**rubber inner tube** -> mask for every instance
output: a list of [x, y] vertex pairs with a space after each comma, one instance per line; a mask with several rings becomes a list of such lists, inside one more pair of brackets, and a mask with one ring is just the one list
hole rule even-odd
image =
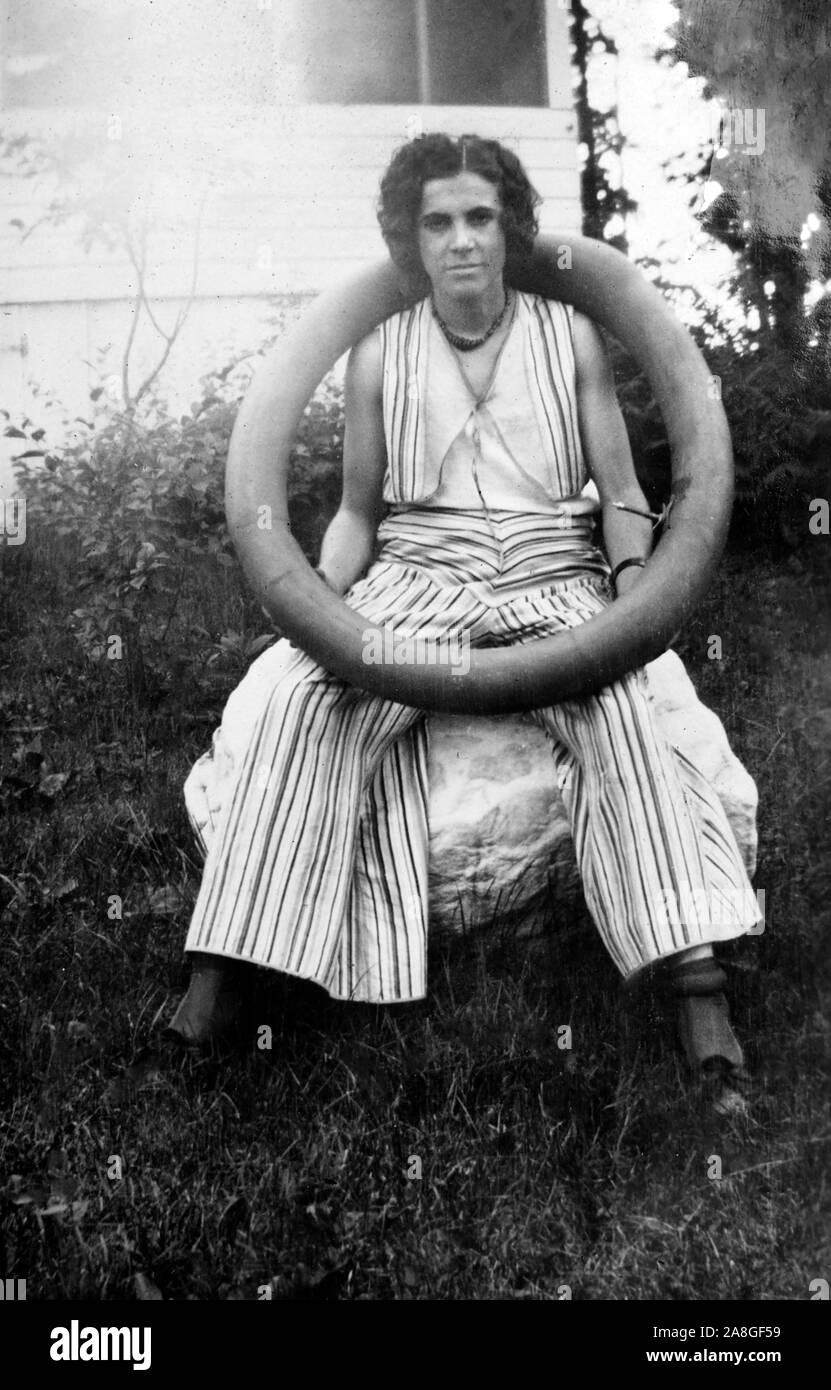
[[383, 651], [383, 635], [330, 590], [313, 570], [290, 532], [287, 501], [288, 459], [303, 410], [323, 376], [349, 347], [406, 304], [392, 262], [381, 262], [319, 296], [265, 358], [241, 406], [231, 438], [226, 479], [226, 508], [230, 533], [250, 584], [281, 630], [326, 669], [352, 685], [421, 709], [471, 713], [501, 713], [538, 708], [591, 693], [662, 653], [693, 612], [712, 577], [726, 540], [733, 494], [732, 450], [726, 419], [704, 358], [663, 297], [619, 251], [587, 238], [540, 236], [526, 265], [511, 279], [514, 286], [568, 302], [611, 331], [638, 361], [648, 377], [664, 419], [671, 449], [673, 505], [670, 522], [635, 586], [602, 613], [566, 633], [507, 648], [472, 650], [469, 671], [458, 675], [451, 666], [410, 661], [366, 664], [367, 636]]

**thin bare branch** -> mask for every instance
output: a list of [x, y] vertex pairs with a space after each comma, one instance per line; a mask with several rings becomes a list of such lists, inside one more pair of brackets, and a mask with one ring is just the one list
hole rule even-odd
[[144, 273], [146, 261], [146, 234], [141, 240], [141, 255], [135, 249], [129, 225], [126, 221], [122, 227], [123, 240], [129, 258], [135, 270], [137, 281], [137, 288], [133, 303], [133, 315], [122, 359], [122, 388], [125, 410], [129, 413], [134, 406], [129, 387], [129, 373], [130, 357], [138, 327], [142, 304], [146, 298], [144, 287]]
[[[198, 207], [195, 227], [191, 281], [186, 301], [180, 310], [170, 334], [162, 333], [166, 343], [163, 353], [155, 366], [140, 385], [132, 400], [131, 407], [134, 409], [164, 368], [174, 345], [190, 313], [195, 297], [198, 278], [202, 221], [207, 194], [205, 188]], [[146, 295], [144, 291], [144, 281], [142, 275], [141, 288], [144, 299], [145, 308], [147, 308]]]

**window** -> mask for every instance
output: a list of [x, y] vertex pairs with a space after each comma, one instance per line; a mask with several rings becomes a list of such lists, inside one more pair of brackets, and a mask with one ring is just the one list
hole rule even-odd
[[283, 36], [297, 71], [302, 67], [301, 92], [305, 101], [353, 104], [419, 103], [417, 4], [410, 0], [316, 0], [298, 12], [292, 36]]
[[305, 7], [300, 23], [301, 43], [307, 56], [305, 99], [310, 101], [425, 104], [541, 106], [547, 104], [544, 9], [543, 0], [316, 0]]
[[113, 112], [126, 105], [178, 106], [200, 103], [238, 103], [432, 104], [544, 106], [547, 102], [544, 0], [8, 0], [0, 12], [0, 44], [5, 53], [0, 99], [5, 107], [96, 106]]
[[547, 103], [544, 14], [542, 5], [533, 0], [514, 0], [514, 4], [495, 0], [430, 0], [428, 5], [427, 42], [430, 91], [423, 99], [438, 104], [521, 106], [541, 106]]

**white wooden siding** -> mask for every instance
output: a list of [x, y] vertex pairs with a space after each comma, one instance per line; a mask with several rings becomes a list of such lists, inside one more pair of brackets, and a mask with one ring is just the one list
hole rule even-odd
[[[157, 207], [147, 247], [147, 288], [153, 298], [178, 298], [187, 290], [194, 256], [197, 210], [201, 205], [197, 292], [200, 297], [316, 291], [353, 268], [385, 254], [375, 216], [379, 177], [395, 147], [408, 137], [406, 107], [309, 107], [237, 112], [189, 112], [193, 127], [183, 140], [176, 116], [148, 129], [146, 113], [121, 113], [122, 136], [132, 159], [153, 173]], [[0, 264], [4, 269], [4, 299], [17, 304], [129, 298], [135, 293], [135, 273], [124, 251], [95, 245], [86, 253], [80, 242], [77, 222], [55, 227], [44, 223], [24, 238], [15, 220], [31, 228], [43, 211], [52, 189], [33, 189], [30, 181], [4, 178], [0, 190], [6, 212], [0, 226]], [[545, 229], [574, 230], [579, 224], [579, 188], [573, 115], [570, 109], [418, 108], [424, 129], [472, 130], [501, 138], [519, 153], [545, 202], [542, 217]], [[100, 114], [74, 113], [76, 126], [94, 150], [96, 139], [105, 158], [108, 142]], [[27, 113], [26, 123], [55, 139], [55, 116]]]
[[[5, 133], [26, 132], [67, 147], [82, 142], [95, 166], [113, 168], [113, 179], [127, 168], [151, 209], [146, 284], [159, 320], [170, 325], [188, 292], [194, 263], [197, 211], [201, 206], [195, 302], [161, 380], [162, 394], [176, 410], [187, 406], [197, 393], [200, 376], [276, 333], [275, 303], [312, 294], [385, 253], [375, 214], [380, 176], [394, 149], [421, 129], [498, 137], [517, 151], [544, 200], [540, 223], [546, 231], [576, 232], [580, 226], [579, 175], [567, 45], [567, 13], [551, 0], [547, 9], [549, 108], [360, 106], [303, 105], [119, 110], [117, 128], [102, 110], [6, 110], [1, 117]], [[29, 229], [41, 217], [56, 189], [32, 179], [0, 177], [0, 372], [4, 408], [41, 416], [49, 393], [64, 404], [68, 418], [89, 414], [89, 390], [103, 375], [119, 373], [137, 286], [135, 272], [123, 250], [81, 246], [78, 222], [56, 227], [46, 222], [24, 237], [16, 221]], [[137, 382], [156, 359], [158, 342], [146, 327], [136, 338], [132, 379]]]

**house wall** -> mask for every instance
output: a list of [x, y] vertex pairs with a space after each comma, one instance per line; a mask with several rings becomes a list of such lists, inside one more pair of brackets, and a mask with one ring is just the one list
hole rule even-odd
[[[275, 335], [293, 305], [385, 253], [375, 216], [379, 177], [395, 147], [419, 130], [473, 131], [502, 139], [518, 152], [544, 199], [540, 222], [545, 230], [572, 232], [580, 227], [579, 177], [567, 47], [567, 12], [552, 0], [548, 5], [545, 51], [549, 106], [347, 105], [236, 102], [117, 106], [7, 107], [2, 116], [2, 133], [37, 135], [95, 198], [100, 220], [108, 225], [129, 212], [134, 260], [116, 238], [82, 241], [83, 219], [76, 215], [58, 225], [40, 219], [63, 187], [57, 178], [0, 175], [0, 260], [3, 308], [0, 318], [0, 365], [5, 409], [42, 419], [49, 396], [62, 404], [69, 420], [90, 415], [90, 389], [104, 380], [117, 393], [139, 280], [137, 261], [145, 261], [144, 282], [157, 322], [168, 331], [194, 288], [193, 305], [159, 382], [162, 396], [178, 411], [195, 399], [200, 377]], [[156, 361], [164, 343], [142, 316], [131, 353], [131, 383], [134, 388]]]

